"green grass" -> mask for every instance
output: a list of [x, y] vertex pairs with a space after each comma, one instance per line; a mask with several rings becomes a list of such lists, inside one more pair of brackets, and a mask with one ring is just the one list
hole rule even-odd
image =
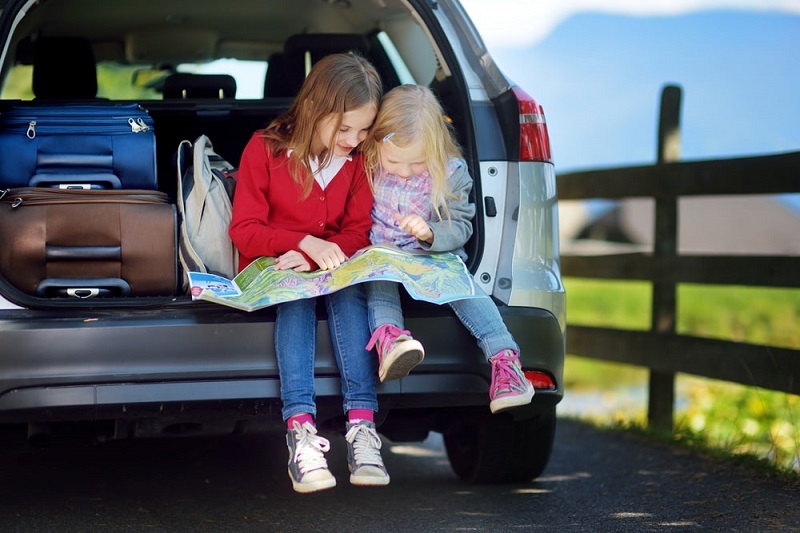
[[792, 395], [729, 383], [686, 376], [681, 376], [677, 387], [684, 389], [687, 404], [679, 413], [674, 433], [676, 438], [691, 441], [701, 440], [732, 453], [763, 457], [779, 467], [800, 472], [800, 396]]
[[687, 448], [693, 453], [717, 459], [722, 461], [720, 468], [724, 468], [725, 472], [730, 473], [730, 464], [736, 464], [746, 468], [750, 471], [759, 471], [769, 476], [776, 476], [785, 481], [796, 490], [800, 490], [800, 472], [795, 468], [778, 465], [774, 460], [762, 454], [731, 449], [715, 445], [702, 435], [680, 431], [676, 431], [669, 435], [648, 428], [638, 423], [623, 422], [612, 426], [594, 423], [596, 427], [601, 430], [632, 432], [648, 440], [662, 443], [666, 441], [683, 448]]
[[741, 287], [726, 287], [691, 285], [680, 286], [678, 293], [678, 314], [677, 329], [678, 333], [780, 347], [800, 349], [800, 290], [771, 288]]
[[[800, 396], [686, 375], [678, 374], [676, 382], [677, 393], [674, 440], [715, 449], [723, 453], [757, 457], [767, 461], [780, 470], [800, 472]], [[742, 287], [683, 285], [678, 290], [676, 331], [682, 334], [796, 349], [800, 349], [800, 290]], [[650, 329], [651, 286], [644, 282], [614, 282], [567, 278], [565, 284], [567, 291], [568, 324], [639, 330]], [[597, 361], [568, 354], [565, 367], [566, 393], [636, 386], [646, 387], [648, 376], [647, 368]], [[603, 415], [586, 415], [598, 424], [645, 426], [646, 404], [641, 409], [611, 408]]]
[[568, 324], [608, 327], [615, 327], [623, 329], [646, 330], [650, 328], [650, 315], [651, 303], [650, 284], [645, 282], [596, 281], [572, 278], [564, 279], [567, 297]]

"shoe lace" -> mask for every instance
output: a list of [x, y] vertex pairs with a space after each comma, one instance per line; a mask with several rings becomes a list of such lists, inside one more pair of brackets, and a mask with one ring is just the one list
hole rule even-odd
[[303, 473], [313, 470], [328, 467], [323, 453], [329, 451], [330, 445], [328, 439], [317, 435], [317, 429], [311, 424], [306, 422], [301, 425], [298, 421], [293, 422], [293, 430], [295, 433], [295, 448], [292, 460], [298, 464], [300, 472]]
[[410, 331], [406, 330], [402, 330], [396, 326], [390, 324], [386, 324], [377, 328], [371, 337], [366, 347], [366, 350], [370, 350], [377, 345], [378, 354], [380, 359], [382, 359], [384, 353], [396, 340], [399, 336], [403, 335], [410, 336]]
[[353, 448], [353, 454], [355, 463], [360, 465], [367, 464], [382, 466], [383, 462], [380, 454], [380, 450], [382, 443], [376, 430], [364, 424], [355, 424], [350, 427], [345, 436], [347, 442], [351, 443]]
[[496, 391], [510, 390], [513, 385], [520, 385], [521, 383], [517, 365], [518, 358], [512, 351], [505, 350], [491, 358], [491, 363], [493, 367], [491, 390]]

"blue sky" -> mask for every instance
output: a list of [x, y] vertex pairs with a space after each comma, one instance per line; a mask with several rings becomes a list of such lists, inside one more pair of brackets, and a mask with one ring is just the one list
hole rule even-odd
[[796, 65], [800, 46], [800, 0], [607, 0], [462, 0], [500, 68], [545, 108], [557, 170], [561, 171], [653, 162], [656, 156], [656, 125], [661, 87], [668, 82], [683, 86], [682, 125], [682, 158], [701, 159], [800, 150], [800, 68]]

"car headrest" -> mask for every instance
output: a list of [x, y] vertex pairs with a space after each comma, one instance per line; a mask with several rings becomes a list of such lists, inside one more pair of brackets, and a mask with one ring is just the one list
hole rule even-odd
[[36, 98], [45, 99], [92, 99], [96, 97], [97, 91], [97, 78], [95, 56], [89, 40], [77, 37], [48, 37], [39, 39], [35, 45], [33, 68], [32, 88]]
[[284, 53], [273, 53], [268, 60], [267, 72], [265, 77], [264, 92], [264, 98], [275, 97], [294, 97], [297, 91], [293, 92], [293, 88], [289, 82], [287, 71], [288, 67]]
[[237, 87], [235, 79], [231, 75], [219, 74], [201, 74], [177, 73], [169, 76], [164, 82], [163, 95], [164, 99], [189, 99], [199, 98], [230, 99], [235, 97]]
[[283, 61], [284, 76], [286, 77], [284, 90], [289, 93], [281, 96], [296, 95], [300, 88], [308, 72], [307, 70], [322, 58], [329, 54], [353, 52], [370, 59], [370, 45], [368, 40], [364, 35], [358, 34], [324, 33], [293, 34], [284, 42]]
[[325, 56], [333, 53], [356, 52], [365, 57], [369, 57], [370, 46], [366, 36], [359, 34], [325, 33], [292, 34], [284, 43], [284, 53], [289, 56], [310, 52], [312, 64]]

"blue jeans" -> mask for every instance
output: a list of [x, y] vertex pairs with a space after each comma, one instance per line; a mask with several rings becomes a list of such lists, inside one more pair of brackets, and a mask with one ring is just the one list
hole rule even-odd
[[[481, 292], [481, 297], [453, 301], [448, 304], [462, 323], [477, 341], [487, 360], [504, 349], [510, 349], [519, 352], [519, 347], [505, 325], [495, 303], [476, 285], [476, 290]], [[374, 281], [365, 284], [369, 311], [369, 330], [373, 332], [381, 325], [388, 324], [404, 329], [398, 283], [386, 281]]]
[[[329, 329], [336, 361], [340, 371], [344, 413], [352, 409], [378, 410], [376, 387], [377, 367], [376, 357], [365, 349], [369, 336], [365, 293], [361, 285], [355, 285], [325, 296]], [[314, 377], [317, 327], [315, 298], [308, 298], [278, 304], [275, 328], [275, 345], [281, 383], [282, 415], [284, 420], [301, 413], [308, 413], [316, 417]]]

